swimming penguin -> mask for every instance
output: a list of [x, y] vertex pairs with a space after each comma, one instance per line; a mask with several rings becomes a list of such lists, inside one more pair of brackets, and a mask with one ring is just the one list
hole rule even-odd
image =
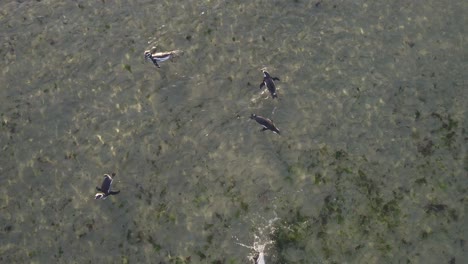
[[257, 252], [253, 258], [253, 259], [255, 262], [255, 264], [265, 264], [264, 255], [264, 253], [262, 252]]
[[262, 89], [265, 85], [273, 97], [273, 98], [277, 98], [276, 87], [274, 81], [275, 80], [279, 81], [281, 80], [277, 77], [271, 77], [271, 76], [267, 71], [263, 70], [262, 70], [264, 77], [262, 82], [260, 85], [260, 89]]
[[255, 114], [252, 114], [250, 118], [255, 120], [255, 121], [263, 126], [262, 131], [269, 130], [273, 131], [275, 133], [280, 134], [280, 132], [279, 130], [270, 119], [259, 116]]
[[153, 47], [151, 50], [147, 50], [144, 52], [144, 56], [146, 60], [148, 60], [152, 61], [155, 66], [159, 68], [160, 68], [158, 62], [163, 62], [167, 60], [171, 59], [181, 54], [183, 52], [180, 50], [176, 50], [165, 52], [155, 52], [157, 47]]
[[113, 176], [114, 178], [116, 174], [114, 173], [113, 172], [111, 177], [109, 174], [104, 174], [104, 179], [102, 184], [101, 187], [96, 187], [96, 188], [98, 192], [97, 194], [96, 192], [95, 199], [105, 199], [108, 197], [106, 196], [118, 194], [121, 191], [111, 191], [111, 187], [113, 180]]

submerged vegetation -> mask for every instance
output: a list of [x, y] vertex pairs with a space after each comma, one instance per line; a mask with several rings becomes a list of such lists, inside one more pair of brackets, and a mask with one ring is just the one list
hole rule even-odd
[[[438, 140], [428, 143], [427, 139], [422, 147], [416, 143], [416, 150], [423, 156], [410, 158], [402, 157], [392, 163], [384, 162], [372, 162], [373, 158], [349, 153], [342, 149], [333, 151], [325, 147], [299, 155], [299, 161], [289, 168], [290, 178], [298, 177], [314, 179], [303, 189], [307, 202], [314, 208], [313, 213], [305, 213], [300, 207], [295, 207], [276, 225], [276, 231], [272, 237], [275, 242], [275, 251], [280, 263], [286, 263], [292, 259], [297, 263], [321, 262], [338, 263], [358, 261], [364, 256], [386, 262], [397, 259], [408, 262], [416, 261], [419, 247], [411, 246], [405, 253], [401, 254], [402, 246], [417, 245], [421, 239], [428, 239], [437, 233], [444, 234], [449, 229], [454, 231], [450, 224], [459, 222], [459, 213], [455, 205], [461, 201], [449, 195], [460, 187], [451, 180], [453, 175], [458, 173], [451, 164], [459, 159], [441, 161], [438, 154], [452, 151], [453, 143], [448, 143], [446, 133], [451, 134], [455, 131], [457, 121], [449, 119], [442, 127], [434, 132], [434, 138], [441, 134]], [[322, 199], [315, 198], [313, 193], [306, 191], [314, 188], [317, 186], [325, 192]], [[427, 196], [434, 197], [439, 201], [445, 197], [445, 203], [428, 201]], [[461, 141], [462, 137], [458, 136], [454, 140]], [[451, 202], [453, 206], [446, 205]]]

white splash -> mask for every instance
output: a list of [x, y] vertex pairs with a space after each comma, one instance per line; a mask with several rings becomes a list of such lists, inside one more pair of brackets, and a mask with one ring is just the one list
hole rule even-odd
[[[235, 244], [254, 250], [247, 257], [253, 264], [256, 259], [256, 264], [266, 264], [264, 256], [269, 254], [265, 253], [267, 246], [274, 244], [274, 241], [269, 238], [274, 233], [275, 229], [273, 223], [280, 219], [275, 215], [275, 217], [271, 219], [267, 220], [262, 217], [262, 222], [267, 222], [267, 224], [265, 225], [252, 223], [256, 226], [258, 226], [257, 230], [253, 233], [254, 240], [252, 245], [247, 245], [243, 243], [237, 242]], [[236, 241], [239, 239], [235, 237]]]

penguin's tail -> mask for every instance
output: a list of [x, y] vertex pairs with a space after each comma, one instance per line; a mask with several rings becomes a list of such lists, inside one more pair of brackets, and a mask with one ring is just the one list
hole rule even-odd
[[175, 58], [179, 56], [183, 55], [184, 52], [181, 50], [175, 50], [171, 51], [171, 53], [174, 59]]

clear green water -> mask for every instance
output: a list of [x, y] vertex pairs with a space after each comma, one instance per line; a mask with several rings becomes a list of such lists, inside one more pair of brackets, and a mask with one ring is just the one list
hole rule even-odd
[[[464, 263], [468, 259], [467, 200], [468, 180], [467, 127], [468, 1], [329, 1], [296, 1], [5, 1], [0, 4], [1, 45], [0, 132], [0, 263], [213, 263], [248, 263], [253, 250], [245, 246], [265, 245], [266, 263]], [[161, 50], [182, 49], [184, 55], [157, 68], [143, 59], [143, 51], [157, 44]], [[122, 192], [103, 201], [94, 200], [95, 186], [100, 184], [104, 173], [117, 172], [114, 187]], [[275, 100], [259, 90], [263, 66], [278, 78], [279, 100]], [[252, 112], [273, 119], [283, 135], [260, 131], [260, 126], [248, 118]]]

